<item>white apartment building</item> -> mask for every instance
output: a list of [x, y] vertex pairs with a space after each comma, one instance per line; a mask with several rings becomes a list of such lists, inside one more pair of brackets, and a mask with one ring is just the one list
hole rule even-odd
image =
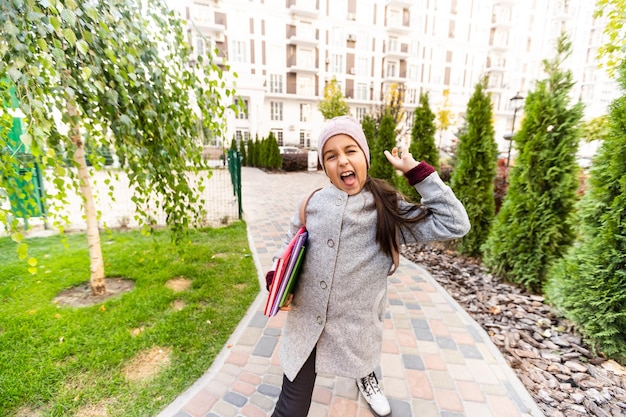
[[189, 42], [199, 54], [208, 48], [217, 49], [219, 56], [227, 59], [230, 69], [226, 76], [235, 83], [237, 92], [247, 107], [247, 113], [229, 115], [227, 145], [233, 136], [239, 140], [266, 136], [273, 131], [280, 145], [294, 145], [306, 148], [313, 147], [324, 119], [317, 108], [327, 82], [335, 77], [341, 87], [354, 117], [361, 119], [368, 113], [376, 114], [393, 84], [404, 89], [405, 120], [398, 142], [408, 144], [412, 119], [421, 92], [429, 92], [431, 110], [436, 114], [447, 107], [453, 114], [453, 126], [439, 133], [440, 145], [444, 148], [450, 144], [463, 121], [466, 106], [476, 84], [484, 77], [488, 77], [488, 90], [492, 97], [497, 142], [504, 153], [509, 143], [502, 136], [518, 128], [524, 109], [519, 109], [514, 128], [512, 97], [518, 94], [525, 97], [537, 80], [543, 78], [541, 60], [554, 56], [555, 40], [562, 29], [570, 33], [574, 51], [568, 62], [577, 82], [572, 99], [585, 101], [588, 118], [604, 114], [608, 103], [615, 97], [616, 91], [595, 61], [595, 52], [602, 40], [602, 25], [593, 19], [593, 2], [588, 0], [208, 0], [170, 0], [170, 4], [186, 19]]

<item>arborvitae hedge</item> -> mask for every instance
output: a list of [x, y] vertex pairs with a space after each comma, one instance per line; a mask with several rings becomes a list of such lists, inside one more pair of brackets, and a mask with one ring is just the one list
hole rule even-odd
[[[565, 257], [557, 262], [549, 271], [549, 280], [545, 290], [549, 300], [580, 328], [583, 333], [600, 351], [626, 364], [626, 134], [626, 94], [612, 104], [609, 117], [610, 131], [593, 163], [586, 193], [578, 205], [577, 218], [580, 229], [577, 240]], [[620, 67], [620, 83], [626, 92], [626, 60]]]
[[377, 138], [375, 142], [375, 148], [371, 156], [371, 168], [369, 173], [373, 177], [387, 180], [392, 185], [394, 184], [395, 168], [388, 161], [383, 152], [387, 150], [391, 151], [396, 145], [396, 124], [392, 115], [387, 113], [382, 116], [378, 132]]
[[414, 120], [411, 135], [411, 142], [409, 149], [414, 158], [418, 161], [424, 160], [437, 170], [439, 167], [439, 153], [435, 141], [436, 126], [435, 125], [435, 115], [430, 109], [428, 97], [428, 93], [420, 94], [419, 104], [414, 113]]
[[269, 135], [265, 144], [265, 155], [266, 157], [265, 162], [265, 166], [270, 169], [277, 169], [281, 168], [282, 164], [282, 157], [280, 154], [279, 145], [272, 131]]
[[366, 115], [363, 119], [361, 123], [363, 131], [365, 135], [368, 145], [370, 149], [370, 156], [374, 153], [377, 148], [377, 142], [376, 144], [377, 135], [377, 131], [376, 120], [372, 117], [370, 115]]
[[240, 146], [241, 162], [242, 166], [247, 166], [248, 164], [247, 147], [247, 142], [249, 142], [245, 139], [241, 141]]
[[512, 139], [519, 154], [510, 173], [510, 184], [502, 207], [496, 218], [484, 248], [483, 262], [494, 273], [513, 282], [518, 283], [533, 291], [541, 291], [549, 266], [563, 255], [573, 240], [574, 234], [570, 223], [578, 185], [576, 156], [579, 138], [578, 127], [582, 114], [582, 104], [570, 105], [570, 95], [573, 84], [571, 71], [561, 70], [562, 61], [569, 55], [570, 43], [564, 35], [557, 41], [557, 55], [552, 61], [544, 61], [547, 78], [538, 83], [534, 92], [529, 93], [525, 103], [525, 116], [521, 129]]
[[248, 166], [255, 167], [259, 166], [258, 165], [257, 161], [258, 159], [258, 146], [259, 142], [258, 140], [258, 136], [255, 136], [255, 140], [250, 140], [248, 144]]
[[495, 213], [494, 186], [494, 179], [496, 171], [497, 148], [492, 120], [492, 104], [489, 96], [484, 90], [483, 83], [478, 83], [468, 103], [467, 110], [467, 128], [459, 140], [457, 147], [457, 161], [451, 177], [451, 186], [459, 199], [465, 206], [472, 226], [470, 232], [460, 240], [457, 250], [462, 253], [472, 256], [478, 256], [481, 252], [481, 247], [487, 239]]

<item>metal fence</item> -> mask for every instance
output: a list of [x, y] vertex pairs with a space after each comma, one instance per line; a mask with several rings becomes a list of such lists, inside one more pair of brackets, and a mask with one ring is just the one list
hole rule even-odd
[[[205, 201], [204, 207], [207, 214], [203, 220], [203, 224], [217, 227], [242, 218], [241, 187], [241, 163], [239, 155], [229, 155], [228, 162], [222, 161], [210, 161], [211, 170], [201, 173], [205, 180], [205, 187], [201, 196]], [[133, 192], [125, 173], [116, 169], [107, 169], [91, 172], [91, 184], [96, 206], [99, 213], [99, 227], [117, 228], [124, 227], [134, 228], [140, 226], [135, 218], [136, 207], [132, 200]], [[40, 231], [47, 230], [53, 234], [52, 226], [55, 221], [61, 221], [64, 215], [70, 222], [64, 226], [66, 231], [78, 231], [87, 229], [84, 217], [84, 210], [80, 196], [72, 190], [68, 190], [70, 204], [60, 212], [49, 210], [47, 219], [39, 218], [30, 218], [28, 224], [28, 234], [36, 234]], [[43, 181], [45, 190], [53, 196], [55, 192], [52, 171], [43, 170]], [[166, 225], [166, 215], [160, 210], [154, 209], [152, 214], [156, 220], [157, 225], [162, 226]], [[0, 235], [6, 234], [5, 228], [0, 228]], [[113, 189], [113, 198], [109, 195], [111, 185]]]

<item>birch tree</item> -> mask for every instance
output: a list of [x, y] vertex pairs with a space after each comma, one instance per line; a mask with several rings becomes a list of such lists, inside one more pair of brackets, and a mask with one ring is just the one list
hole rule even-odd
[[[223, 71], [228, 68], [211, 53], [196, 57], [187, 42], [181, 20], [160, 0], [96, 0], [80, 2], [73, 0], [11, 0], [2, 2], [0, 8], [0, 56], [0, 79], [15, 89], [23, 119], [23, 133], [19, 139], [42, 167], [53, 173], [55, 194], [46, 196], [47, 205], [53, 210], [69, 206], [67, 189], [74, 189], [82, 196], [86, 219], [90, 261], [90, 281], [93, 295], [105, 294], [105, 277], [97, 217], [85, 155], [85, 142], [95, 147], [108, 147], [124, 158], [138, 219], [146, 228], [154, 224], [153, 212], [163, 210], [176, 237], [203, 218], [204, 211], [201, 196], [201, 169], [205, 168], [201, 155], [201, 143], [196, 140], [199, 120], [218, 137], [223, 135], [225, 109], [237, 110], [232, 101], [233, 90], [224, 81]], [[9, 169], [18, 163], [10, 153], [3, 152], [0, 161], [0, 186], [9, 196], [21, 192], [12, 187], [18, 170]], [[15, 220], [6, 209], [0, 209], [0, 219], [17, 243], [19, 256], [27, 259], [27, 246]], [[0, 131], [0, 149], [7, 148], [6, 128]], [[8, 89], [0, 88], [5, 104]], [[61, 114], [61, 121], [54, 121], [53, 114]], [[56, 225], [63, 232], [63, 222]], [[37, 262], [29, 260], [32, 269]]]

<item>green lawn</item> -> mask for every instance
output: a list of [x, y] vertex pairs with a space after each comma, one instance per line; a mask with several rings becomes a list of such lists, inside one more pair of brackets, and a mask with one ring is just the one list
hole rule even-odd
[[[259, 287], [254, 262], [249, 249], [245, 222], [236, 222], [226, 227], [193, 232], [185, 242], [174, 246], [167, 231], [147, 237], [138, 232], [101, 232], [106, 278], [121, 277], [133, 280], [136, 286], [132, 291], [90, 307], [67, 307], [54, 304], [54, 298], [61, 290], [89, 281], [89, 260], [85, 234], [68, 235], [66, 245], [59, 236], [29, 239], [30, 253], [38, 259], [37, 275], [28, 274], [26, 262], [17, 260], [14, 243], [7, 238], [0, 239], [0, 416], [69, 416], [107, 410], [109, 416], [155, 416], [186, 389], [208, 369], [258, 293]], [[139, 354], [156, 348], [170, 354], [170, 362], [154, 377], [132, 381], [125, 377], [123, 370]], [[189, 290], [176, 293], [164, 285], [169, 279], [184, 277], [192, 281]], [[172, 306], [177, 300], [185, 306], [180, 311]]]

